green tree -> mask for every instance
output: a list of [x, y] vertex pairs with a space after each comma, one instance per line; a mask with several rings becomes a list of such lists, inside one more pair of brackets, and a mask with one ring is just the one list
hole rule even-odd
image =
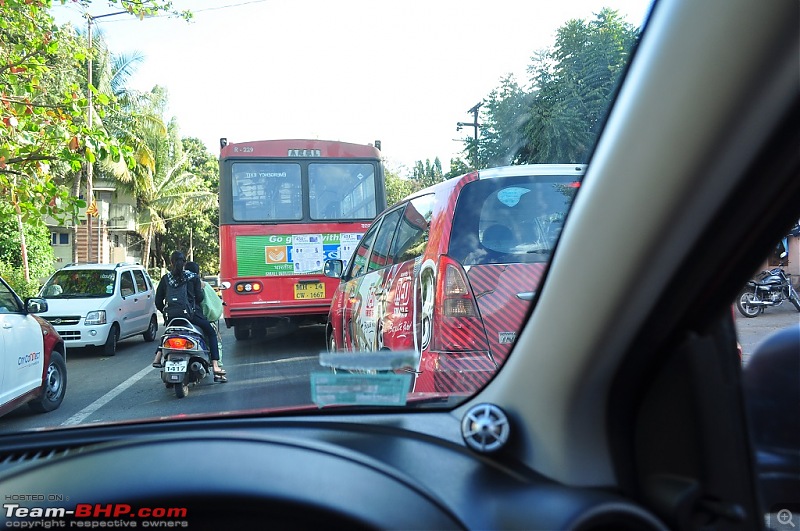
[[[89, 127], [87, 118], [88, 100], [79, 82], [84, 60], [92, 55], [84, 43], [70, 27], [57, 28], [48, 11], [52, 4], [51, 0], [3, 0], [0, 4], [0, 191], [12, 207], [0, 212], [0, 222], [15, 217], [20, 237], [22, 263], [25, 279], [29, 279], [25, 226], [42, 224], [42, 217], [48, 215], [63, 223], [66, 218], [75, 219], [78, 209], [86, 204], [74, 193], [70, 194], [61, 171], [66, 167], [77, 173], [84, 164], [107, 158], [117, 161], [125, 157], [124, 149], [100, 127]], [[106, 3], [140, 17], [171, 10], [171, 2], [158, 0], [131, 1], [113, 0]], [[105, 94], [98, 94], [95, 107], [100, 117], [112, 102]], [[84, 0], [81, 5], [88, 6], [90, 1]]]
[[427, 187], [445, 180], [440, 160], [437, 156], [431, 164], [430, 159], [426, 159], [425, 164], [420, 160], [416, 161], [412, 171], [412, 178], [418, 185], [420, 189]]
[[385, 184], [387, 200], [387, 205], [392, 205], [414, 192], [420, 188], [417, 182], [402, 177], [398, 174], [389, 169], [385, 169]]
[[[638, 29], [623, 20], [617, 11], [605, 8], [589, 20], [577, 19], [569, 21], [558, 29], [554, 47], [535, 53], [529, 67], [530, 89], [523, 88], [512, 75], [506, 76], [484, 101], [481, 110], [481, 136], [479, 140], [480, 159], [482, 167], [526, 163], [580, 163], [588, 160], [633, 46], [639, 35]], [[465, 141], [465, 155], [472, 157], [474, 140]]]
[[[178, 127], [174, 120], [168, 125], [166, 135], [152, 129], [146, 138], [146, 142], [152, 153], [154, 163], [152, 168], [139, 165], [134, 168], [133, 191], [136, 198], [138, 215], [137, 230], [144, 240], [143, 249], [143, 262], [147, 267], [150, 263], [151, 251], [154, 235], [166, 233], [168, 220], [189, 215], [192, 211], [207, 211], [217, 206], [217, 195], [207, 190], [202, 179], [187, 170], [190, 153], [185, 152], [178, 135]], [[152, 114], [163, 115], [166, 108], [167, 94], [161, 87], [155, 87], [150, 93], [150, 106]]]
[[[153, 248], [154, 263], [167, 267], [169, 254], [174, 250], [182, 250], [199, 264], [202, 274], [215, 274], [219, 272], [219, 213], [218, 202], [212, 200], [213, 204], [208, 210], [191, 209], [165, 221], [165, 232], [155, 235]], [[202, 141], [196, 138], [182, 138], [182, 147], [187, 159], [186, 171], [199, 179], [198, 184], [201, 190], [206, 190], [215, 198], [218, 192], [219, 169], [216, 157], [210, 153]]]
[[530, 106], [530, 115], [525, 122], [524, 130], [526, 143], [517, 155], [518, 162], [537, 163], [559, 163], [586, 162], [593, 148], [632, 48], [638, 36], [638, 29], [621, 19], [618, 12], [606, 8], [600, 11], [593, 20], [571, 20], [558, 30], [554, 49], [536, 55], [534, 64], [529, 68], [534, 89]]
[[502, 166], [519, 163], [518, 155], [523, 149], [525, 145], [525, 137], [523, 133], [529, 117], [531, 96], [520, 86], [513, 76], [509, 75], [502, 79], [500, 86], [492, 91], [482, 104], [483, 120], [479, 145], [479, 154], [482, 167]]
[[[21, 297], [33, 296], [38, 289], [40, 281], [52, 273], [54, 257], [50, 239], [50, 232], [44, 224], [26, 224], [22, 233], [18, 229], [17, 220], [12, 217], [6, 217], [0, 224], [0, 274], [14, 289]], [[20, 252], [21, 244], [21, 235], [24, 235], [29, 257], [29, 274], [26, 278], [23, 268], [23, 257]]]
[[472, 171], [472, 168], [462, 159], [460, 158], [450, 159], [450, 168], [444, 178], [449, 179], [460, 176]]

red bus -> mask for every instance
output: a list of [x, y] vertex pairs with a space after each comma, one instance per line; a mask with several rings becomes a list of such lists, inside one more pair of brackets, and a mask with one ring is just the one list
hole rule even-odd
[[219, 195], [220, 199], [220, 274], [226, 327], [233, 327], [236, 339], [263, 336], [269, 327], [284, 324], [325, 323], [332, 298], [339, 280], [323, 276], [323, 261], [332, 258], [347, 260], [374, 218], [386, 205], [383, 169], [378, 141], [375, 146], [323, 140], [268, 140], [234, 143], [221, 139]]

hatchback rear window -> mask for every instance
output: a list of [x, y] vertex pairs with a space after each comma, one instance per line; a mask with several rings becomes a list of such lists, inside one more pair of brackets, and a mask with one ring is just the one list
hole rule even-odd
[[455, 210], [448, 254], [466, 266], [499, 263], [524, 263], [547, 262], [560, 233], [564, 219], [575, 193], [577, 185], [574, 176], [536, 176], [504, 177], [479, 180], [466, 184], [460, 194]]

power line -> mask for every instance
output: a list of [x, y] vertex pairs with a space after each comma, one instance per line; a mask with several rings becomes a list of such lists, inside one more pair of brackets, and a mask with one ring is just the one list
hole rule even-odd
[[[250, 5], [263, 3], [274, 0], [252, 0], [244, 2], [239, 2], [239, 3], [193, 10], [188, 10], [193, 14], [242, 7]], [[159, 14], [147, 16], [146, 18], [168, 18], [176, 16], [172, 13], [159, 13]], [[110, 20], [102, 21], [103, 24], [109, 24], [125, 22], [130, 22], [132, 19], [119, 19], [115, 20]], [[138, 22], [138, 18], [134, 17], [137, 20]]]
[[245, 6], [247, 5], [263, 3], [272, 0], [253, 0], [244, 2], [222, 6], [201, 9], [191, 12], [201, 12], [218, 10], [239, 7]]

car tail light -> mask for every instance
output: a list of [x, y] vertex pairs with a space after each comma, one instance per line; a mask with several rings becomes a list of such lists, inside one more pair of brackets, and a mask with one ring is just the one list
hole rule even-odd
[[442, 256], [439, 261], [436, 292], [432, 344], [432, 349], [436, 351], [488, 351], [488, 345], [483, 326], [474, 296], [469, 284], [463, 267], [455, 260], [446, 256]]
[[444, 271], [443, 280], [444, 288], [441, 300], [443, 304], [443, 314], [448, 317], [478, 317], [476, 305], [462, 269], [458, 264], [453, 261], [453, 263], [447, 263], [444, 267]]
[[195, 348], [195, 343], [189, 339], [178, 337], [172, 337], [174, 338], [169, 338], [165, 341], [163, 346], [167, 348], [181, 350], [189, 350]]
[[442, 291], [440, 299], [443, 309], [443, 316], [448, 317], [478, 317], [477, 308], [473, 296], [462, 267], [455, 261], [445, 257], [440, 264], [440, 277], [442, 280]]

